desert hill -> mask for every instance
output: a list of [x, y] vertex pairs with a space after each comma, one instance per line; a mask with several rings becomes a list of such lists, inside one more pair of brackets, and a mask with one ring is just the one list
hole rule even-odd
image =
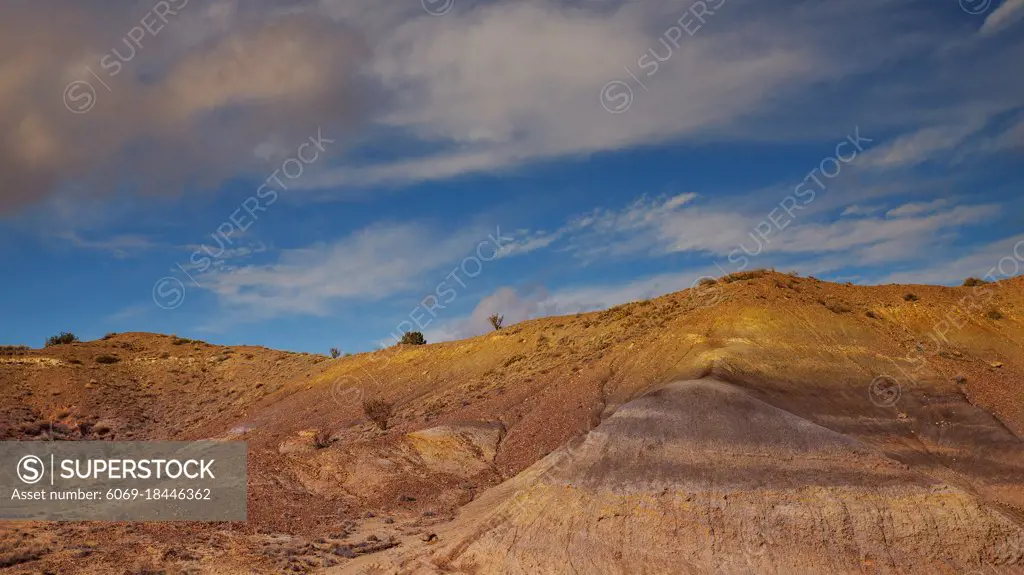
[[1007, 564], [1020, 558], [1003, 555], [1024, 543], [1024, 530], [1008, 516], [981, 503], [973, 494], [918, 472], [857, 441], [757, 400], [739, 387], [711, 379], [671, 383], [620, 408], [579, 443], [557, 451], [462, 509], [458, 522], [441, 531], [437, 544], [412, 542], [382, 556], [368, 556], [339, 569], [347, 573], [557, 573], [749, 573], [958, 572], [980, 558], [994, 564]]
[[[170, 336], [130, 333], [95, 341], [0, 353], [0, 434], [11, 439], [241, 439], [249, 442], [249, 521], [245, 524], [25, 524], [0, 528], [0, 566], [10, 562], [11, 573], [213, 572], [299, 572], [335, 569], [357, 572], [573, 573], [676, 572], [819, 572], [906, 573], [1018, 572], [1024, 563], [1020, 536], [1024, 515], [1024, 277], [971, 287], [841, 285], [772, 272], [746, 272], [697, 288], [598, 312], [532, 320], [464, 341], [393, 348], [336, 359], [250, 347], [221, 347]], [[363, 411], [367, 399], [392, 405], [384, 430]]]

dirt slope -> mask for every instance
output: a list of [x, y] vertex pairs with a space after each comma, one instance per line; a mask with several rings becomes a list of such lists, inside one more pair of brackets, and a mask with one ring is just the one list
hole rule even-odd
[[[624, 405], [671, 382], [713, 376], [745, 391], [746, 396], [850, 441], [926, 480], [920, 485], [939, 485], [976, 517], [1003, 517], [1017, 526], [1024, 524], [1024, 455], [1020, 438], [1024, 430], [1024, 277], [972, 288], [842, 285], [766, 272], [600, 312], [527, 321], [478, 338], [426, 346], [405, 346], [337, 359], [256, 348], [226, 348], [150, 334], [124, 334], [105, 340], [0, 355], [0, 432], [8, 437], [135, 439], [216, 437], [250, 442], [250, 521], [244, 524], [98, 526], [76, 523], [59, 528], [96, 545], [80, 558], [53, 526], [0, 526], [0, 556], [6, 540], [28, 542], [46, 551], [21, 565], [32, 574], [50, 566], [88, 573], [117, 573], [142, 560], [173, 569], [237, 572], [313, 571], [400, 544], [395, 553], [423, 534], [465, 524], [460, 511], [469, 501], [491, 498], [542, 458], [605, 422]], [[965, 565], [995, 565], [983, 554], [1005, 526], [993, 519], [988, 543], [966, 541], [950, 555]], [[378, 398], [394, 404], [388, 428], [380, 431], [362, 412], [363, 399]], [[867, 498], [877, 497], [871, 477], [852, 474], [844, 485]], [[878, 509], [907, 509], [906, 501], [934, 506], [922, 491], [906, 492], [904, 502], [883, 500]], [[818, 566], [811, 545], [804, 558], [795, 555], [776, 565]], [[787, 493], [783, 475], [765, 473], [765, 489]], [[810, 468], [804, 475], [847, 473], [843, 468]], [[729, 455], [715, 469], [749, 464]], [[698, 573], [709, 559], [698, 553], [689, 559]], [[810, 464], [795, 456], [788, 464], [794, 473]], [[946, 540], [915, 535], [928, 547]], [[101, 355], [117, 355], [118, 363], [96, 363]], [[904, 565], [874, 556], [875, 565]], [[116, 550], [104, 542], [113, 539], [124, 542]]]
[[964, 573], [981, 561], [1009, 565], [1021, 561], [1020, 554], [1004, 557], [1004, 549], [1021, 549], [1024, 528], [965, 491], [919, 473], [864, 444], [758, 400], [737, 386], [710, 379], [672, 383], [621, 407], [577, 445], [562, 448], [464, 508], [456, 524], [438, 532], [440, 544], [411, 542], [383, 556], [368, 557], [338, 569], [338, 573], [760, 573]]

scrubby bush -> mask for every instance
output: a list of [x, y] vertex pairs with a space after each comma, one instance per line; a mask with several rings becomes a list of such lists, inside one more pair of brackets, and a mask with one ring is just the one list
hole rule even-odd
[[981, 285], [989, 283], [981, 279], [974, 277], [969, 277], [964, 280], [962, 285], [966, 287], [972, 287]]
[[328, 447], [334, 443], [334, 441], [329, 430], [322, 427], [321, 429], [317, 430], [313, 438], [313, 444], [316, 449], [323, 449]]
[[341, 354], [340, 350], [337, 348], [331, 348], [330, 350], [330, 354], [331, 358], [335, 359], [339, 357]]
[[851, 309], [843, 303], [838, 301], [826, 301], [822, 303], [825, 307], [834, 313], [838, 314], [847, 313], [851, 311]]
[[864, 314], [868, 317], [874, 319], [879, 319], [877, 315], [874, 311], [870, 310], [869, 310]]
[[999, 320], [1003, 318], [1003, 315], [997, 310], [992, 310], [988, 311], [986, 315], [990, 319], [995, 320]]
[[95, 358], [95, 362], [102, 364], [110, 364], [117, 363], [121, 360], [117, 356], [109, 355], [100, 355]]
[[378, 399], [369, 399], [363, 401], [363, 408], [364, 414], [382, 430], [387, 430], [388, 422], [392, 413], [392, 405], [384, 400]]
[[5, 355], [22, 355], [30, 349], [28, 346], [20, 345], [5, 345], [0, 347], [0, 354]]
[[726, 283], [731, 283], [736, 281], [740, 281], [756, 279], [761, 277], [768, 273], [768, 270], [764, 269], [757, 269], [749, 271], [739, 272], [732, 273], [722, 277], [721, 280]]
[[697, 286], [701, 287], [705, 287], [717, 284], [717, 279], [706, 277], [701, 279], [697, 282]]
[[503, 320], [503, 316], [496, 313], [488, 317], [489, 322], [495, 330], [500, 330], [502, 326]]
[[104, 340], [108, 340], [118, 335], [116, 332], [108, 332], [108, 333], [104, 335], [102, 339]]
[[915, 302], [919, 300], [918, 296], [912, 293], [908, 293], [904, 295], [904, 300], [910, 302]]
[[417, 331], [412, 332], [405, 332], [400, 342], [401, 344], [412, 345], [423, 345], [427, 343], [422, 333]]
[[61, 332], [57, 335], [49, 337], [46, 341], [46, 347], [57, 345], [76, 343], [80, 341], [78, 337], [72, 333], [68, 332]]

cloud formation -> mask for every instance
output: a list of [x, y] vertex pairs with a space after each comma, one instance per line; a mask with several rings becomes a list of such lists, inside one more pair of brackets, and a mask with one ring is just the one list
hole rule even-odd
[[[911, 166], [959, 144], [977, 124], [1021, 106], [1024, 81], [1005, 73], [1016, 66], [1021, 41], [1004, 34], [995, 43], [984, 32], [1013, 26], [1023, 3], [1007, 0], [988, 15], [981, 34], [971, 39], [956, 37], [958, 26], [913, 3], [831, 0], [813, 5], [768, 6], [753, 0], [705, 2], [711, 11], [695, 21], [693, 11], [670, 0], [586, 2], [547, 0], [459, 0], [445, 16], [431, 17], [417, 1], [368, 4], [355, 0], [240, 0], [134, 2], [42, 0], [0, 4], [0, 134], [0, 171], [7, 176], [0, 199], [1, 214], [56, 194], [93, 196], [115, 192], [176, 192], [214, 186], [228, 178], [263, 173], [268, 149], [304, 138], [319, 124], [333, 137], [378, 135], [393, 154], [370, 161], [333, 157], [334, 170], [304, 177], [301, 187], [334, 191], [349, 186], [399, 185], [519, 167], [526, 163], [671, 141], [770, 140], [828, 137], [849, 129], [850, 116], [872, 133], [901, 132], [907, 135], [875, 155], [882, 167]], [[601, 90], [611, 82], [624, 82], [633, 97], [625, 114], [608, 114]], [[914, 22], [915, 34], [905, 34], [904, 22]], [[367, 133], [352, 130], [365, 122]]]
[[302, 15], [274, 16], [244, 12], [231, 2], [202, 3], [186, 0], [169, 0], [152, 4], [83, 3], [45, 0], [32, 3], [6, 2], [0, 8], [0, 128], [0, 172], [6, 176], [0, 195], [0, 215], [37, 202], [55, 193], [92, 196], [124, 191], [142, 193], [179, 193], [186, 188], [213, 187], [227, 178], [265, 170], [252, 151], [267, 139], [301, 140], [321, 125], [341, 128], [352, 123], [358, 101], [354, 77], [365, 47], [357, 34], [342, 26]]

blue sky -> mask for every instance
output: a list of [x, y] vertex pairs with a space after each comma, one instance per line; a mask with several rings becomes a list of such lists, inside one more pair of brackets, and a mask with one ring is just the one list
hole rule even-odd
[[741, 0], [698, 2], [395, 0], [371, 6], [354, 0], [165, 2], [80, 4], [55, 0], [0, 8], [0, 172], [7, 176], [0, 202], [0, 261], [4, 268], [0, 342], [36, 345], [61, 329], [89, 339], [111, 331], [155, 331], [213, 341], [317, 352], [369, 350], [406, 328], [423, 330], [430, 342], [484, 333], [490, 313], [504, 313], [507, 321], [596, 309], [688, 288], [699, 278], [763, 266], [863, 284], [910, 282], [955, 285], [970, 275], [1014, 276], [1024, 262], [1024, 201], [1020, 192], [1024, 146], [1024, 0], [756, 2]]

